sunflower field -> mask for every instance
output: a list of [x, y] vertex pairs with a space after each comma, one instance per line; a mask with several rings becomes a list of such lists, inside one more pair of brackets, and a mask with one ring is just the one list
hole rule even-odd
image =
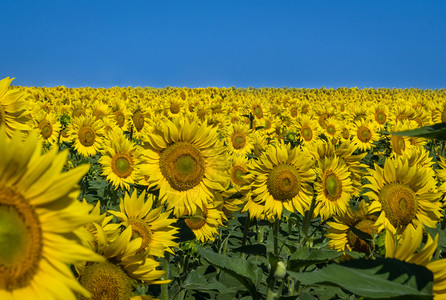
[[446, 171], [445, 146], [446, 90], [393, 89], [195, 88], [48, 88], [12, 86], [12, 78], [4, 78], [0, 86], [0, 299], [176, 299], [446, 299], [446, 221], [445, 217]]

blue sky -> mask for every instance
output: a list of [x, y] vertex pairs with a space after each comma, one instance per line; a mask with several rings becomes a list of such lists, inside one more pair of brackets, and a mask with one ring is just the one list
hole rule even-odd
[[304, 87], [308, 88], [367, 87], [407, 88], [412, 87], [424, 89], [446, 88], [446, 0], [413, 1], [369, 0], [242, 1], [129, 1], [20, 1], [4, 0], [0, 5], [3, 26], [0, 41], [0, 77], [16, 77], [12, 84], [25, 86], [108, 87], [116, 86], [185, 87]]

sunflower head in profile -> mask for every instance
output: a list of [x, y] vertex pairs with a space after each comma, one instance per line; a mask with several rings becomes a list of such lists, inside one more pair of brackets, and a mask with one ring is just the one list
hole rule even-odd
[[316, 206], [314, 211], [315, 215], [319, 215], [323, 222], [332, 216], [345, 214], [349, 205], [351, 195], [353, 191], [353, 186], [350, 177], [351, 174], [348, 170], [348, 168], [344, 161], [335, 156], [331, 157], [325, 157], [318, 162], [318, 166], [316, 167], [317, 179], [315, 184]]
[[0, 126], [0, 153], [2, 160], [0, 168], [0, 294], [3, 299], [32, 299], [38, 295], [40, 299], [55, 299], [61, 297], [74, 300], [76, 293], [88, 297], [89, 293], [77, 282], [70, 269], [70, 265], [85, 261], [102, 261], [101, 257], [80, 243], [82, 239], [77, 233], [88, 223], [94, 220], [88, 216], [89, 208], [76, 200], [79, 193], [78, 183], [90, 166], [83, 165], [68, 172], [62, 172], [68, 154], [66, 150], [58, 154], [57, 147], [41, 155], [42, 146], [34, 132], [24, 142], [17, 131], [10, 139], [6, 136], [4, 126]]
[[252, 166], [250, 173], [256, 176], [252, 185], [252, 198], [254, 202], [259, 202], [264, 203], [266, 211], [266, 216], [270, 219], [280, 219], [284, 208], [291, 212], [297, 211], [302, 214], [309, 207], [313, 193], [310, 183], [315, 180], [315, 174], [313, 170], [313, 161], [310, 155], [306, 155], [303, 151], [297, 148], [291, 149], [290, 145], [281, 143], [274, 146], [270, 146], [267, 150]]
[[410, 166], [407, 158], [400, 157], [398, 158], [390, 158], [385, 161], [383, 169], [375, 164], [375, 170], [369, 170], [370, 175], [365, 178], [371, 183], [364, 186], [371, 190], [364, 194], [372, 201], [371, 205], [373, 209], [377, 209], [381, 211], [376, 223], [379, 232], [384, 229], [390, 230], [394, 234], [403, 230], [410, 224], [418, 226], [436, 227], [436, 223], [441, 219], [441, 204], [440, 200], [441, 196], [436, 187], [437, 182], [433, 176], [432, 172], [425, 168], [419, 168], [416, 166]]
[[223, 212], [218, 209], [213, 203], [209, 203], [211, 204], [205, 205], [204, 204], [201, 208], [197, 208], [194, 213], [191, 214], [187, 209], [184, 212], [185, 223], [193, 232], [198, 240], [202, 242], [210, 241], [214, 241], [216, 236], [218, 235], [218, 230], [219, 226], [223, 226], [223, 220], [224, 216]]
[[8, 77], [0, 80], [0, 126], [5, 126], [5, 131], [8, 137], [11, 137], [15, 131], [24, 131], [29, 129], [29, 127], [26, 123], [29, 119], [26, 115], [26, 103], [25, 99], [27, 98], [28, 94], [17, 88], [9, 89], [10, 84], [13, 80]]
[[223, 145], [219, 139], [219, 134], [217, 130], [204, 124], [200, 125], [196, 122], [191, 123], [184, 119], [177, 119], [173, 121], [166, 121], [159, 124], [153, 133], [147, 135], [143, 153], [144, 163], [142, 167], [142, 172], [148, 184], [159, 188], [159, 198], [162, 203], [167, 204], [167, 208], [173, 210], [176, 217], [182, 217], [186, 208], [191, 215], [196, 209], [206, 205], [212, 197], [212, 192], [224, 190], [229, 180], [227, 170], [229, 166]]

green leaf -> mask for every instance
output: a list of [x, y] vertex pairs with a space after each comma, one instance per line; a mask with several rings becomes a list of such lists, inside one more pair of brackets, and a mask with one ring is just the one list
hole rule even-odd
[[322, 285], [336, 286], [342, 288], [362, 297], [381, 299], [385, 298], [418, 299], [432, 299], [433, 275], [431, 271], [423, 266], [412, 264], [394, 259], [384, 258], [379, 258], [374, 260], [368, 259], [360, 259], [348, 261], [341, 264], [332, 264], [322, 269], [316, 271], [304, 273], [288, 272], [290, 276], [305, 285], [313, 285], [317, 284]]
[[256, 287], [259, 283], [261, 276], [260, 268], [256, 265], [248, 260], [243, 259], [236, 257], [230, 257], [227, 255], [222, 255], [206, 249], [196, 245], [197, 250], [201, 257], [210, 264], [220, 269], [226, 273], [232, 276], [241, 282], [248, 290], [255, 299], [259, 294]]
[[431, 139], [446, 140], [446, 123], [438, 123], [440, 124], [435, 124], [430, 126], [426, 126], [419, 128], [411, 130], [407, 130], [398, 132], [390, 132], [390, 134], [395, 135], [401, 136], [420, 137], [427, 138]]
[[306, 247], [302, 247], [292, 254], [289, 259], [288, 264], [288, 270], [295, 271], [302, 267], [320, 263], [324, 263], [337, 258], [343, 254], [342, 252], [330, 249], [324, 248], [319, 249]]
[[232, 292], [230, 289], [218, 281], [217, 281], [215, 277], [208, 282], [202, 275], [197, 272], [191, 272], [186, 279], [182, 286], [183, 288], [192, 290], [207, 291], [215, 291], [219, 293], [225, 293]]

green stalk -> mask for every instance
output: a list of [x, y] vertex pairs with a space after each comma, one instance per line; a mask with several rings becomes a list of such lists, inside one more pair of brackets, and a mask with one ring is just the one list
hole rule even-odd
[[280, 219], [277, 219], [274, 224], [273, 230], [274, 244], [274, 253], [277, 257], [279, 255], [278, 242], [278, 237], [279, 225]]
[[308, 231], [313, 215], [315, 207], [316, 202], [316, 198], [314, 196], [313, 198], [310, 207], [310, 209], [306, 212], [304, 220], [303, 229], [303, 233], [305, 238], [309, 237], [308, 236]]
[[[166, 272], [165, 276], [163, 276], [163, 279], [168, 279], [169, 275], [169, 259], [170, 253], [166, 252], [165, 251], [165, 255], [163, 263], [163, 268]], [[162, 284], [161, 289], [162, 300], [168, 300], [168, 284], [166, 283], [167, 284]]]

